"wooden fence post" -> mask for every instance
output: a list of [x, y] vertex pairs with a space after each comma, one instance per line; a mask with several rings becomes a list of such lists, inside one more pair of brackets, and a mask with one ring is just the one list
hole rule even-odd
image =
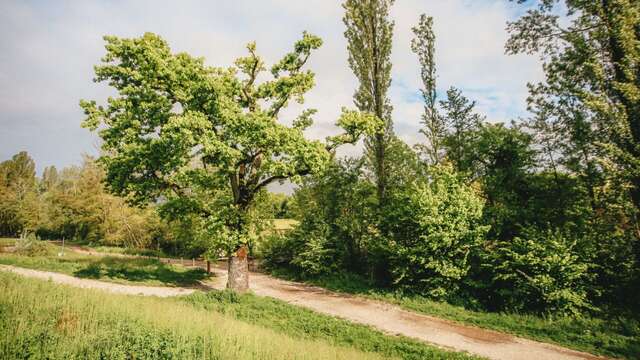
[[211, 261], [207, 260], [207, 273], [210, 273], [211, 271], [210, 266], [210, 262]]

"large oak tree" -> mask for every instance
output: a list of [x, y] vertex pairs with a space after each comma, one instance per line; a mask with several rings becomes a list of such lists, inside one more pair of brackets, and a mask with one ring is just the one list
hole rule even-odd
[[243, 292], [248, 289], [247, 243], [252, 233], [248, 218], [255, 195], [272, 182], [287, 179], [297, 182], [305, 175], [321, 171], [329, 161], [336, 146], [343, 143], [354, 143], [363, 133], [372, 136], [381, 129], [381, 122], [374, 116], [344, 109], [336, 124], [346, 131], [323, 142], [306, 139], [303, 132], [312, 124], [313, 109], [304, 110], [288, 127], [279, 122], [280, 112], [293, 100], [302, 103], [304, 94], [314, 86], [314, 73], [303, 68], [313, 51], [322, 45], [321, 38], [306, 33], [282, 59], [270, 68], [271, 80], [261, 81], [266, 65], [256, 52], [255, 42], [248, 45], [248, 56], [237, 59], [233, 68], [218, 68], [207, 66], [202, 58], [195, 58], [185, 53], [173, 54], [167, 43], [157, 35], [148, 33], [139, 38], [125, 39], [110, 36], [105, 37], [107, 53], [95, 70], [95, 81], [106, 82], [117, 91], [117, 97], [108, 98], [106, 106], [100, 106], [94, 101], [80, 101], [87, 116], [84, 126], [97, 131], [103, 141], [100, 161], [106, 169], [108, 189], [138, 204], [158, 201], [163, 215], [168, 217], [197, 216], [202, 233], [209, 237], [213, 252], [224, 252], [229, 258], [228, 288]]

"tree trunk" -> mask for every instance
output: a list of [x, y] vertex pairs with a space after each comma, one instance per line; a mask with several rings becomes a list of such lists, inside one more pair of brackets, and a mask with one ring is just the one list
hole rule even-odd
[[243, 245], [232, 255], [228, 258], [228, 277], [227, 288], [238, 293], [246, 293], [249, 289], [249, 281], [248, 258], [248, 250], [246, 245]]

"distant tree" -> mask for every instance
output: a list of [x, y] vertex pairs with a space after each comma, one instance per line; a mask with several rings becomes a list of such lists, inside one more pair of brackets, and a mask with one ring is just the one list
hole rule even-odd
[[445, 125], [437, 107], [436, 75], [435, 54], [435, 35], [433, 31], [433, 18], [422, 14], [417, 26], [412, 28], [415, 38], [412, 39], [411, 46], [412, 51], [418, 55], [419, 62], [421, 66], [421, 79], [424, 87], [421, 91], [424, 103], [424, 112], [422, 116], [423, 128], [419, 130], [427, 138], [427, 144], [418, 146], [419, 150], [426, 154], [431, 164], [436, 164], [440, 163], [444, 155], [444, 151], [442, 142], [445, 135]]
[[99, 160], [107, 172], [106, 182], [110, 190], [139, 204], [159, 201], [162, 214], [170, 219], [194, 214], [200, 220], [194, 224], [208, 237], [215, 256], [221, 250], [229, 259], [229, 274], [228, 287], [239, 292], [248, 289], [247, 244], [251, 237], [249, 211], [256, 194], [272, 182], [288, 179], [298, 183], [303, 175], [317, 172], [324, 168], [338, 144], [356, 142], [361, 134], [373, 136], [381, 127], [375, 116], [344, 110], [337, 123], [346, 133], [328, 139], [328, 144], [305, 139], [303, 131], [311, 125], [315, 110], [304, 110], [290, 128], [278, 122], [280, 112], [292, 99], [302, 104], [304, 94], [314, 85], [314, 73], [303, 69], [312, 51], [321, 46], [322, 40], [305, 32], [292, 51], [270, 68], [273, 79], [257, 83], [266, 68], [253, 43], [247, 46], [250, 55], [236, 60], [235, 67], [227, 69], [207, 67], [202, 58], [194, 58], [185, 53], [173, 54], [165, 41], [150, 32], [136, 39], [123, 39], [111, 36], [105, 36], [107, 54], [102, 65], [96, 66], [96, 81], [106, 81], [118, 91], [118, 96], [109, 99], [106, 107], [97, 105], [94, 101], [80, 101], [87, 117], [83, 125], [97, 131], [103, 140], [104, 155]]
[[443, 146], [446, 150], [446, 156], [456, 166], [457, 170], [467, 172], [470, 168], [471, 164], [465, 164], [464, 159], [468, 158], [469, 144], [471, 143], [474, 130], [478, 128], [484, 120], [482, 116], [474, 112], [475, 101], [469, 101], [458, 89], [451, 87], [447, 92], [447, 99], [440, 102], [443, 111], [442, 120], [446, 132], [442, 140]]
[[38, 197], [36, 185], [35, 163], [26, 151], [22, 151], [12, 157], [12, 159], [0, 163], [0, 235], [11, 236], [16, 236], [25, 231], [32, 231], [37, 226], [39, 215]]
[[43, 191], [46, 191], [56, 186], [59, 180], [59, 175], [57, 170], [55, 166], [49, 166], [44, 169], [41, 181], [41, 186]]
[[387, 185], [388, 167], [386, 156], [390, 139], [393, 135], [393, 125], [391, 116], [392, 108], [388, 95], [388, 90], [391, 83], [391, 54], [394, 23], [388, 19], [389, 15], [389, 10], [394, 0], [346, 0], [343, 5], [345, 12], [343, 19], [346, 29], [344, 34], [348, 42], [349, 64], [360, 85], [354, 95], [354, 101], [359, 110], [374, 114], [380, 119], [384, 121], [385, 126], [384, 131], [368, 137], [365, 142], [366, 150], [373, 168], [377, 187], [377, 192], [379, 203], [383, 201]]

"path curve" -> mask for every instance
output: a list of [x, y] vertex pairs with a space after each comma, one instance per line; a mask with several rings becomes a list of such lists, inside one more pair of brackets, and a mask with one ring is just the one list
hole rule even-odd
[[164, 297], [168, 297], [191, 294], [196, 290], [192, 289], [175, 287], [163, 287], [149, 286], [129, 285], [119, 284], [89, 279], [83, 279], [59, 273], [22, 268], [8, 265], [0, 265], [0, 270], [7, 271], [28, 277], [46, 280], [50, 280], [57, 283], [69, 285], [74, 287], [96, 289], [102, 290], [114, 293], [136, 295]]
[[[319, 287], [277, 279], [267, 275], [251, 272], [250, 277], [250, 288], [256, 295], [274, 298], [319, 312], [373, 327], [392, 335], [401, 335], [417, 339], [450, 350], [464, 351], [496, 360], [567, 360], [584, 359], [593, 360], [606, 358], [549, 344], [521, 338], [507, 334], [471, 326], [463, 325], [450, 321], [404, 310], [395, 305], [345, 294], [332, 292]], [[116, 293], [138, 295], [166, 297], [191, 294], [195, 289], [173, 287], [158, 287], [117, 284], [94, 280], [77, 278], [59, 273], [27, 269], [0, 264], [0, 270], [9, 271], [25, 276], [38, 278], [78, 287], [98, 289]], [[211, 280], [206, 282], [205, 288], [225, 289], [227, 277], [225, 267], [217, 266], [212, 268], [216, 276]]]
[[[434, 317], [403, 310], [396, 305], [341, 293], [335, 293], [319, 287], [277, 279], [260, 273], [250, 273], [250, 288], [256, 295], [272, 297], [296, 305], [308, 308], [318, 312], [335, 316], [359, 323], [372, 326], [389, 334], [406, 336], [427, 342], [451, 350], [465, 351], [492, 359], [507, 360], [564, 360], [585, 359], [592, 360], [605, 358], [549, 344], [521, 338], [503, 333], [460, 324]], [[222, 289], [226, 283], [226, 270], [215, 268], [216, 276], [212, 287]]]

